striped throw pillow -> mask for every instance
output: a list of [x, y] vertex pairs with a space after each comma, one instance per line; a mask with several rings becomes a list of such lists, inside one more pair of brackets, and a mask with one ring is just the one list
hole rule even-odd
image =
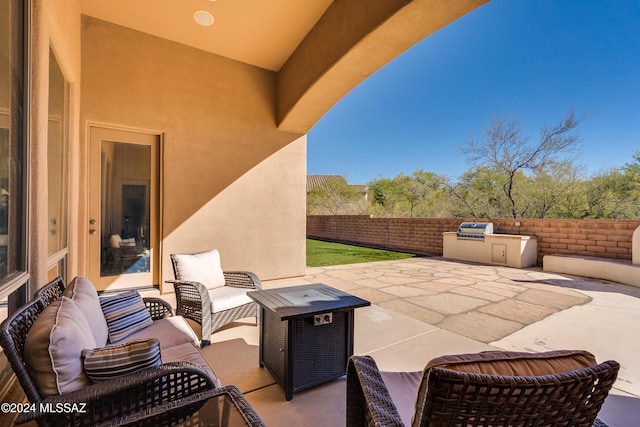
[[98, 383], [137, 372], [144, 369], [159, 366], [162, 364], [161, 358], [160, 345], [159, 339], [153, 338], [152, 339], [135, 341], [123, 344], [111, 345], [103, 348], [91, 349], [86, 349], [82, 351], [81, 356], [83, 362], [84, 372], [92, 383]]
[[152, 325], [153, 321], [140, 295], [137, 291], [130, 291], [119, 294], [100, 297], [100, 303], [109, 331], [109, 343], [116, 343], [120, 341], [133, 333]]

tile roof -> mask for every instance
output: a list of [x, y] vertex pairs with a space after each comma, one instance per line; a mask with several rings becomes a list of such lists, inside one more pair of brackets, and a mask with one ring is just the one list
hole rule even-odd
[[348, 186], [353, 191], [359, 193], [366, 194], [368, 190], [368, 186], [364, 184], [348, 184], [345, 178], [340, 175], [307, 175], [307, 193], [318, 189], [327, 190], [340, 188], [342, 186]]
[[347, 181], [343, 176], [339, 175], [307, 175], [307, 192], [309, 192], [318, 189], [326, 189], [335, 188], [344, 185], [348, 185]]

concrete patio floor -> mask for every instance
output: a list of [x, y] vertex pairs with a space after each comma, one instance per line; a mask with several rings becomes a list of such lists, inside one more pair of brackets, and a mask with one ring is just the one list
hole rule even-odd
[[[640, 288], [594, 279], [546, 273], [537, 268], [521, 269], [473, 264], [436, 258], [415, 258], [406, 260], [346, 265], [309, 269], [304, 277], [262, 282], [265, 289], [292, 286], [309, 283], [324, 283], [371, 301], [371, 307], [356, 309], [354, 353], [372, 355], [381, 369], [389, 371], [419, 371], [430, 359], [444, 354], [467, 353], [493, 349], [525, 351], [543, 351], [555, 349], [583, 349], [592, 352], [599, 361], [613, 359], [622, 364], [618, 379], [600, 415], [611, 427], [639, 425], [640, 397]], [[268, 372], [258, 366], [259, 331], [251, 319], [223, 328], [212, 336], [212, 345], [201, 350], [224, 384], [236, 384], [268, 426], [345, 426], [345, 379], [340, 379], [296, 394], [288, 403], [282, 389]]]

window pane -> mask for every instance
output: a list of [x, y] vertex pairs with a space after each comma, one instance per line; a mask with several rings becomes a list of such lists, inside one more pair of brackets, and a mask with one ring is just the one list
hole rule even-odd
[[67, 197], [68, 191], [67, 178], [68, 150], [67, 125], [68, 85], [55, 57], [54, 53], [50, 50], [49, 87], [48, 153], [48, 225], [49, 229], [48, 240], [48, 255], [52, 256], [67, 247]]
[[103, 140], [101, 144], [101, 209], [102, 229], [105, 233], [102, 243], [101, 277], [125, 274], [150, 272], [149, 256], [150, 214], [151, 158], [151, 147], [146, 145], [123, 143]]
[[23, 270], [22, 249], [23, 231], [22, 227], [23, 151], [24, 146], [23, 133], [23, 54], [24, 50], [23, 39], [23, 2], [14, 0], [0, 0], [0, 292], [3, 280], [13, 273]]

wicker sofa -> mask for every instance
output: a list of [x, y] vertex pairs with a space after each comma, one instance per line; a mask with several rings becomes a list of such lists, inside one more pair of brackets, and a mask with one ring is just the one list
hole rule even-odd
[[422, 372], [380, 372], [373, 358], [369, 356], [353, 356], [348, 360], [347, 375], [347, 427], [371, 426], [538, 426], [607, 427], [597, 415], [617, 376], [619, 364], [613, 360], [597, 364], [593, 355], [585, 351], [562, 350], [538, 353], [498, 351], [444, 356], [431, 360]]
[[[16, 424], [34, 420], [41, 426], [70, 425], [92, 425], [212, 389], [220, 386], [219, 380], [199, 351], [199, 340], [184, 318], [173, 315], [171, 307], [160, 298], [140, 298], [147, 314], [136, 311], [136, 315], [143, 315], [145, 326], [129, 332], [115, 344], [101, 342], [100, 329], [70, 329], [65, 336], [60, 335], [67, 325], [81, 323], [74, 317], [81, 310], [88, 324], [93, 322], [101, 323], [99, 317], [104, 315], [108, 328], [108, 342], [115, 338], [114, 319], [118, 321], [125, 317], [120, 307], [106, 315], [95, 307], [97, 292], [86, 279], [76, 278], [66, 288], [61, 278], [57, 278], [40, 289], [31, 301], [0, 324], [0, 342], [11, 365], [34, 411], [19, 414]], [[126, 372], [132, 366], [111, 366], [109, 361], [118, 360], [124, 350], [134, 349], [133, 365], [137, 363], [140, 346], [145, 346], [145, 353], [154, 361], [145, 369]], [[95, 349], [77, 350], [88, 345], [73, 343], [85, 333], [86, 339], [97, 344]], [[37, 353], [50, 353], [50, 361], [40, 361]], [[48, 348], [40, 349], [42, 335], [49, 338]], [[112, 303], [114, 299], [100, 297], [97, 304]], [[58, 412], [47, 410], [61, 407], [75, 410]], [[89, 374], [90, 359], [95, 361], [93, 371]], [[56, 328], [47, 325], [53, 317]], [[112, 358], [114, 350], [121, 353]], [[125, 326], [135, 323], [127, 321]]]

